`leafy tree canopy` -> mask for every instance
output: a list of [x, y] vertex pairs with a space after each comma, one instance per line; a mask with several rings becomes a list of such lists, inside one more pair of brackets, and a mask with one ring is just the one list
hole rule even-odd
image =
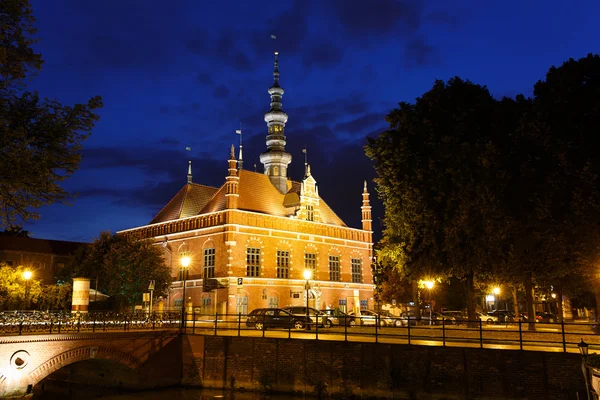
[[26, 90], [27, 78], [41, 70], [43, 62], [41, 55], [35, 52], [31, 46], [38, 41], [33, 36], [36, 32], [32, 10], [28, 0], [0, 0], [0, 193], [0, 227], [8, 228], [17, 222], [40, 218], [35, 210], [42, 206], [58, 202], [68, 203], [73, 197], [60, 186], [61, 182], [73, 174], [79, 166], [82, 143], [89, 135], [99, 117], [94, 111], [102, 106], [101, 97], [92, 97], [86, 104], [64, 105], [53, 99], [40, 98], [37, 92]]
[[160, 247], [156, 246], [149, 240], [139, 240], [131, 236], [112, 235], [108, 232], [104, 232], [89, 246], [80, 248], [73, 262], [66, 266], [61, 278], [68, 281], [76, 277], [86, 277], [93, 280], [98, 279], [98, 291], [110, 296], [113, 303], [118, 309], [129, 307], [141, 303], [143, 293], [148, 292], [148, 285], [150, 280], [155, 280], [155, 296], [165, 295], [168, 287], [172, 280], [169, 269], [165, 263]]

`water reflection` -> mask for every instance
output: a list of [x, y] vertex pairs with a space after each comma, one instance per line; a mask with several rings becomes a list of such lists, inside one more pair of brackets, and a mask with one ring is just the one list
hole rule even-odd
[[268, 398], [270, 400], [298, 399], [303, 397], [297, 397], [290, 395], [269, 395], [268, 397], [260, 393], [248, 392], [239, 392], [233, 393], [216, 390], [200, 389], [160, 389], [136, 392], [123, 393], [122, 390], [62, 382], [62, 385], [57, 384], [50, 388], [46, 385], [43, 389], [39, 387], [34, 390], [33, 400], [68, 400], [91, 399], [114, 400], [162, 400], [166, 399], [171, 400], [260, 400]]

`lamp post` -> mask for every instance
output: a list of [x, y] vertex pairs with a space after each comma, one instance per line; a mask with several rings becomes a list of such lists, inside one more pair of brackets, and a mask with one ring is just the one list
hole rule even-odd
[[432, 325], [432, 298], [431, 293], [432, 289], [434, 286], [434, 281], [425, 281], [424, 284], [425, 286], [428, 290], [429, 297], [430, 315], [430, 325]]
[[501, 291], [500, 287], [494, 287], [492, 293], [493, 291], [494, 297], [494, 306], [497, 311], [498, 308], [498, 297], [501, 292]]
[[191, 261], [190, 257], [184, 253], [182, 254], [180, 259], [183, 282], [183, 291], [182, 296], [183, 294], [182, 313], [182, 328], [186, 329], [185, 328], [186, 318], [185, 313], [186, 315], [186, 299], [185, 295], [186, 285], [187, 272]]
[[25, 281], [25, 309], [29, 309], [29, 283], [32, 276], [32, 272], [29, 270], [25, 270], [23, 273], [23, 278]]
[[306, 291], [306, 312], [307, 322], [306, 320], [307, 325], [307, 329], [310, 329], [309, 320], [309, 293], [310, 285], [309, 280], [311, 279], [312, 275], [312, 271], [309, 269], [305, 269], [303, 273], [303, 275], [306, 281], [305, 287]]
[[587, 399], [590, 400], [590, 396], [589, 381], [588, 383], [589, 378], [587, 369], [585, 363], [588, 353], [589, 348], [588, 350], [589, 345], [581, 339], [581, 341], [578, 345], [579, 350], [582, 357], [581, 366], [586, 386]]

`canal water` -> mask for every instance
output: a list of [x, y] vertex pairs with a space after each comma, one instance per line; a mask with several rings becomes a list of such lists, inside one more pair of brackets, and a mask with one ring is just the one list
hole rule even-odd
[[125, 392], [115, 389], [84, 385], [70, 382], [59, 382], [57, 381], [42, 388], [37, 386], [34, 390], [33, 400], [84, 400], [91, 399], [114, 400], [258, 400], [267, 399], [271, 400], [300, 399], [304, 397], [300, 396], [296, 397], [291, 395], [270, 395], [266, 396], [260, 393], [240, 392], [225, 392], [217, 390], [199, 389], [184, 389], [178, 388], [162, 389], [134, 392]]

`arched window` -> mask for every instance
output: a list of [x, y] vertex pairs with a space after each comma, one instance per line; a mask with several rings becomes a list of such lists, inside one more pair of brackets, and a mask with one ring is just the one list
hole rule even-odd
[[215, 248], [205, 248], [204, 251], [203, 275], [204, 279], [214, 278], [215, 260]]

